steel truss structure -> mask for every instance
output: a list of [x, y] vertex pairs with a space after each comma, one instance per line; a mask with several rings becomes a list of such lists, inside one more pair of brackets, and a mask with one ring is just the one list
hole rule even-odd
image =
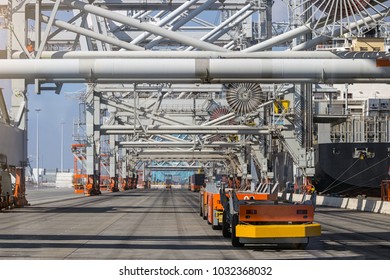
[[[386, 20], [389, 10], [389, 1], [348, 0], [318, 1], [297, 0], [284, 2], [288, 17], [285, 23], [273, 22], [272, 15], [281, 11], [273, 10], [273, 0], [136, 0], [98, 0], [94, 1], [58, 0], [8, 1], [0, 0], [0, 9], [4, 28], [8, 30], [7, 49], [1, 62], [0, 79], [12, 79], [13, 96], [10, 115], [0, 97], [0, 114], [2, 122], [22, 132], [26, 132], [26, 86], [34, 83], [36, 94], [46, 90], [60, 93], [63, 83], [87, 83], [87, 89], [84, 96], [86, 137], [85, 169], [92, 185], [87, 194], [99, 194], [102, 148], [109, 154], [108, 176], [119, 185], [123, 178], [133, 177], [141, 165], [147, 181], [148, 166], [188, 168], [202, 166], [210, 178], [218, 172], [238, 175], [245, 179], [255, 170], [258, 180], [270, 181], [273, 177], [270, 156], [275, 139], [290, 153], [301, 176], [309, 177], [313, 174], [312, 125], [311, 100], [313, 83], [333, 83], [390, 82], [390, 72], [386, 53], [356, 59], [327, 52], [312, 52], [313, 48], [334, 36], [361, 32], [364, 27], [369, 29]], [[13, 166], [22, 166], [28, 153], [24, 152], [13, 162]], [[279, 46], [290, 46], [286, 52], [271, 51]], [[281, 99], [292, 101], [289, 109], [281, 105]], [[281, 110], [273, 110], [280, 105]]]

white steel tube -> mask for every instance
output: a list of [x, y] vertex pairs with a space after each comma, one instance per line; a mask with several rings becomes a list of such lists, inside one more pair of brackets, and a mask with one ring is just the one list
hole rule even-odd
[[[53, 25], [65, 30], [66, 30], [82, 35], [87, 36], [91, 38], [114, 45], [118, 46], [127, 50], [141, 51], [145, 49], [144, 48], [122, 41], [121, 40], [106, 36], [84, 28], [70, 24], [66, 22], [58, 20], [53, 20]], [[49, 18], [45, 16], [42, 16], [42, 21], [44, 22], [48, 22]]]
[[204, 155], [206, 156], [211, 155], [221, 155], [225, 154], [225, 151], [215, 150], [202, 150], [192, 151], [186, 150], [180, 149], [182, 150], [163, 149], [159, 149], [157, 150], [148, 150], [142, 151], [138, 154], [145, 155], [164, 155], [167, 153], [173, 153], [176, 155], [185, 155], [191, 153], [191, 154]]
[[170, 151], [169, 152], [169, 153], [157, 155], [155, 154], [149, 154], [145, 155], [141, 154], [136, 157], [134, 155], [134, 158], [140, 159], [157, 161], [158, 160], [164, 160], [164, 161], [172, 159], [177, 160], [181, 159], [187, 161], [191, 160], [204, 161], [220, 161], [229, 158], [229, 156], [227, 155], [203, 155], [205, 154], [199, 155], [190, 151], [189, 151], [185, 154], [175, 154], [174, 152]]
[[[148, 128], [153, 129], [157, 129], [161, 131], [170, 130], [182, 129], [188, 131], [198, 130], [201, 131], [218, 130], [239, 129], [237, 130], [242, 129], [246, 130], [249, 129], [258, 130], [258, 128], [249, 127], [245, 125], [234, 125], [236, 126], [228, 125], [212, 125], [208, 126], [190, 125], [163, 125], [159, 126], [155, 125], [157, 126], [148, 126]], [[132, 129], [133, 127], [134, 126], [124, 125], [102, 125], [100, 128], [103, 130], [115, 130]]]
[[[149, 142], [119, 142], [119, 146], [121, 147], [132, 148], [144, 147], [153, 148], [165, 148], [169, 147], [174, 148], [184, 148], [182, 147], [190, 148], [194, 146], [196, 144], [193, 142], [153, 142], [147, 141]], [[236, 147], [240, 145], [240, 143], [228, 143], [220, 141], [221, 142], [215, 142], [205, 143], [203, 147], [203, 148], [220, 147]]]
[[[235, 134], [268, 134], [271, 132], [267, 129], [249, 127], [245, 128], [236, 128], [235, 126], [231, 126], [228, 128], [215, 128], [205, 129], [201, 127], [197, 130], [193, 129], [179, 128], [175, 128], [169, 129], [168, 127], [162, 131], [159, 127], [154, 129], [152, 128], [148, 129], [146, 133], [141, 129], [136, 129], [136, 133], [152, 135], [175, 134], [190, 134], [194, 135], [205, 134], [214, 134], [218, 135]], [[129, 128], [125, 126], [122, 128], [113, 128], [107, 127], [100, 130], [102, 135], [117, 134], [134, 134], [134, 127]]]
[[[183, 4], [168, 15], [158, 22], [157, 22], [156, 26], [162, 27], [163, 26], [170, 22], [173, 19], [179, 15], [188, 8], [200, 0], [190, 0], [183, 3]], [[133, 44], [136, 44], [144, 40], [150, 36], [152, 34], [149, 32], [144, 32], [138, 36], [133, 40], [129, 43]]]
[[[254, 12], [253, 10], [249, 10], [241, 16], [236, 19], [230, 24], [229, 25], [230, 28], [225, 28], [221, 30], [216, 34], [209, 39], [208, 42], [214, 42], [225, 34], [232, 30], [231, 29], [231, 28], [239, 24], [247, 18], [251, 16]], [[229, 49], [229, 45], [228, 44], [224, 46], [225, 49]], [[233, 40], [232, 42], [234, 42]]]
[[78, 1], [72, 0], [62, 0], [62, 3], [71, 7], [75, 8], [116, 21], [139, 29], [145, 31], [170, 39], [177, 42], [196, 47], [203, 50], [226, 52], [227, 50], [221, 47], [216, 46], [212, 44], [208, 43], [165, 29], [149, 23], [144, 22], [113, 12], [104, 9], [93, 5]]
[[[214, 3], [217, 1], [215, 0], [208, 0], [200, 6], [194, 10], [190, 12], [187, 16], [174, 23], [172, 27], [170, 28], [171, 32], [175, 31], [195, 17], [200, 13], [205, 10]], [[154, 39], [144, 47], [148, 49], [149, 49], [157, 45], [162, 38], [167, 36], [160, 35]], [[190, 45], [191, 46], [196, 47], [194, 44]], [[199, 40], [198, 40], [200, 42], [204, 42]], [[203, 50], [207, 50], [206, 48]]]
[[201, 83], [250, 82], [272, 82], [277, 81], [292, 82], [335, 83], [355, 82], [359, 83], [368, 82], [390, 82], [390, 67], [378, 67], [375, 59], [320, 59], [314, 58], [312, 59], [158, 59], [86, 59], [82, 60], [76, 59], [58, 60], [54, 63], [50, 60], [2, 60], [0, 71], [0, 79], [60, 79], [64, 82], [82, 80], [90, 82], [119, 81], [138, 82], [168, 82], [172, 83], [195, 82]]
[[[260, 43], [243, 50], [241, 51], [244, 52], [249, 52], [260, 51], [271, 48], [272, 47], [304, 34], [311, 32], [314, 25], [314, 23], [310, 24], [312, 25], [303, 25], [297, 28], [276, 36]], [[323, 26], [325, 22], [323, 22], [319, 24], [316, 26], [319, 28]]]
[[235, 118], [236, 117], [235, 113], [229, 113], [227, 114], [222, 116], [218, 118], [202, 124], [200, 125], [203, 126], [217, 125], [219, 124], [230, 120]]
[[[254, 135], [269, 134], [268, 130], [257, 129], [253, 129], [239, 130], [233, 128], [229, 130], [206, 130], [208, 131], [200, 130], [192, 130], [188, 131], [184, 129], [180, 130], [180, 129], [165, 130], [163, 131], [156, 129], [150, 129], [145, 134], [143, 130], [137, 130], [136, 132], [141, 134], [152, 135], [175, 134], [192, 134], [190, 135], [209, 134], [222, 135], [231, 134], [237, 134], [242, 135], [249, 134]], [[108, 130], [101, 130], [101, 135], [120, 134], [132, 134], [135, 132], [132, 130], [112, 130], [106, 129]]]
[[[284, 59], [288, 59], [292, 58], [299, 59], [311, 58], [333, 59], [340, 59], [335, 53], [328, 51], [310, 51], [302, 52], [298, 51], [280, 52], [275, 52], [269, 51], [249, 53], [235, 52], [229, 52], [222, 55], [220, 52], [204, 51], [190, 51], [192, 52], [177, 51], [173, 52], [169, 51], [133, 51], [129, 52], [117, 51], [47, 51], [42, 53], [41, 59], [97, 59], [112, 58], [110, 59], [141, 58], [160, 58], [173, 59], [184, 58], [189, 59], [194, 58], [213, 59], [211, 58], [218, 59], [216, 58], [225, 59], [239, 58], [248, 59], [273, 59], [277, 58]], [[15, 52], [12, 56], [13, 59], [22, 59], [29, 58], [22, 52]]]
[[[232, 16], [223, 22], [204, 36], [200, 38], [200, 40], [205, 41], [207, 40], [216, 34], [225, 27], [238, 18], [243, 19], [244, 19], [253, 13], [255, 11], [250, 11], [246, 13], [245, 12], [251, 8], [253, 4], [252, 2], [246, 6], [241, 10], [237, 12]], [[195, 49], [192, 47], [189, 47], [185, 50], [188, 51]], [[219, 36], [215, 36], [213, 41], [215, 41], [215, 39], [221, 37]], [[243, 13], [245, 13], [245, 14], [242, 18], [240, 17]], [[228, 30], [225, 30], [227, 31], [220, 35], [222, 35], [228, 32]], [[235, 26], [235, 23], [230, 25]]]

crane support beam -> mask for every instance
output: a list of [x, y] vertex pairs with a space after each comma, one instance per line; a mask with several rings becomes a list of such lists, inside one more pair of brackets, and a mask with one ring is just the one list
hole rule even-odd
[[[97, 6], [109, 10], [139, 10], [144, 11], [145, 9], [154, 10], [169, 10], [176, 9], [188, 1], [189, 0], [178, 0], [172, 1], [152, 0], [144, 1], [136, 0], [138, 1], [130, 0], [100, 0], [92, 2]], [[247, 5], [248, 0], [236, 0], [232, 1], [217, 1], [209, 7], [209, 10], [219, 10], [228, 11], [232, 10], [235, 11]], [[52, 10], [54, 3], [50, 0], [43, 0], [41, 5], [43, 11]], [[188, 8], [192, 10], [197, 8], [206, 2], [208, 0], [200, 0], [195, 4]], [[62, 10], [69, 9], [65, 6], [61, 6]], [[27, 3], [26, 5], [29, 7], [34, 4]]]
[[[316, 58], [308, 59], [187, 59], [146, 59], [75, 59], [59, 60], [54, 63], [50, 60], [1, 60], [0, 79], [43, 79], [49, 81], [60, 79], [64, 82], [112, 82], [116, 81], [127, 82], [158, 82], [181, 83], [185, 82], [206, 83], [253, 82], [271, 83], [275, 82], [306, 83], [390, 83], [390, 67], [386, 67], [390, 63], [378, 63], [378, 59], [320, 59]], [[381, 60], [388, 61], [389, 57]]]
[[117, 13], [89, 4], [80, 1], [70, 0], [62, 0], [61, 2], [66, 5], [70, 7], [74, 8], [116, 21], [121, 23], [159, 36], [170, 39], [174, 41], [182, 43], [186, 45], [193, 46], [203, 50], [208, 50], [215, 51], [226, 52], [227, 50], [221, 47], [186, 36], [157, 26], [156, 25], [144, 22], [140, 22], [140, 20], [136, 19]]
[[138, 155], [137, 157], [133, 156], [135, 158], [142, 160], [164, 161], [177, 160], [181, 160], [190, 161], [188, 160], [204, 161], [208, 162], [209, 161], [221, 161], [226, 160], [230, 157], [223, 155], [198, 155], [195, 153], [188, 152], [185, 154], [175, 154], [174, 151], [170, 151], [168, 154], [162, 155], [164, 154], [158, 155], [154, 154], [146, 155]]
[[[146, 133], [142, 128], [138, 127], [136, 129], [136, 133], [155, 135], [158, 134], [196, 134], [194, 135], [203, 134], [215, 134], [219, 135], [236, 134], [258, 134], [267, 134], [271, 131], [267, 128], [256, 128], [245, 126], [198, 126], [150, 126], [146, 127]], [[124, 125], [102, 125], [100, 129], [102, 134], [130, 134], [134, 133], [134, 126]]]
[[[128, 43], [115, 38], [112, 38], [103, 34], [100, 34], [88, 29], [76, 26], [72, 24], [59, 20], [54, 19], [52, 23], [53, 25], [62, 29], [92, 38], [96, 39], [96, 40], [118, 46], [124, 49], [129, 50], [141, 51], [145, 49], [144, 48], [130, 44]], [[49, 17], [46, 16], [42, 16], [42, 21], [46, 23], [49, 22]]]
[[[183, 26], [198, 15], [203, 11], [205, 10], [214, 3], [218, 1], [214, 0], [207, 0], [206, 2], [194, 10], [188, 13], [186, 17], [183, 17], [179, 19], [175, 22], [173, 24], [170, 28], [169, 30], [171, 31], [175, 31], [179, 29], [179, 28]], [[152, 49], [155, 45], [156, 47], [163, 38], [164, 40], [164, 36], [160, 35], [155, 38], [145, 46], [148, 49]], [[222, 50], [229, 51], [227, 50], [222, 48]], [[204, 48], [205, 51], [208, 48]], [[202, 42], [204, 41], [198, 40]]]
[[[190, 142], [184, 143], [186, 142], [152, 142], [148, 141], [150, 142], [119, 142], [119, 147], [132, 148], [188, 148], [197, 147], [199, 143]], [[230, 143], [219, 141], [221, 142], [214, 142], [206, 143], [201, 147], [204, 148], [235, 148], [240, 146], [240, 143]]]
[[199, 165], [195, 165], [197, 166], [147, 166], [147, 169], [155, 171], [196, 171], [203, 168], [203, 166]]
[[5, 123], [9, 125], [10, 123], [10, 118], [7, 110], [7, 106], [3, 95], [2, 88], [0, 88], [0, 120], [3, 119]]

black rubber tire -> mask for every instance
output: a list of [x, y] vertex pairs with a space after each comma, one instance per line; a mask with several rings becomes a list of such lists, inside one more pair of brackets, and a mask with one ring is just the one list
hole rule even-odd
[[212, 225], [212, 229], [215, 230], [220, 230], [221, 228], [221, 226], [219, 225]]
[[237, 214], [233, 214], [232, 219], [231, 235], [231, 239], [233, 247], [243, 247], [244, 245], [244, 244], [240, 242], [238, 237], [236, 237], [236, 227], [238, 224], [238, 216]]
[[308, 245], [308, 241], [307, 243], [298, 243], [294, 244], [294, 248], [298, 250], [305, 250]]
[[231, 236], [230, 228], [230, 224], [227, 221], [227, 212], [225, 211], [223, 211], [222, 228], [222, 233], [223, 237], [228, 238], [232, 237]]
[[203, 216], [203, 199], [202, 195], [199, 195], [199, 213], [202, 218]]
[[208, 205], [206, 205], [208, 204], [204, 205], [204, 208], [203, 211], [204, 209], [203, 214], [203, 219], [206, 220], [208, 219]]

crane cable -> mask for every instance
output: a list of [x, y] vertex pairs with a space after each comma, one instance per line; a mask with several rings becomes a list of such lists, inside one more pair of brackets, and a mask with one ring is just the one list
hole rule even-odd
[[[360, 187], [352, 186], [352, 187], [345, 189], [342, 190], [336, 193], [339, 194], [348, 193], [348, 192], [357, 188], [362, 188], [364, 187]], [[370, 179], [368, 182], [375, 180], [378, 178], [384, 176], [382, 175], [382, 174], [375, 177]]]
[[324, 191], [321, 192], [323, 193], [333, 188], [332, 185], [348, 171], [360, 160], [358, 158], [353, 164], [340, 175], [327, 187], [326, 187]]
[[[337, 184], [331, 187], [332, 186], [327, 187], [324, 191], [329, 191], [327, 190], [332, 189], [349, 180], [370, 169], [383, 162], [384, 161], [389, 159], [389, 157], [387, 157], [382, 160], [371, 166], [350, 177], [345, 180], [344, 181]], [[355, 164], [357, 162], [355, 162], [352, 166], [337, 178], [332, 184], [339, 178]]]

